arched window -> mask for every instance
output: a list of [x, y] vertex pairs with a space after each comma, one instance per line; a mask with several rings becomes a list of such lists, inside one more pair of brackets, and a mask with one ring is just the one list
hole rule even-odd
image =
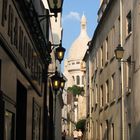
[[77, 85], [81, 84], [80, 83], [80, 76], [78, 74], [76, 77]]
[[84, 76], [82, 76], [82, 84], [84, 84]]
[[75, 82], [75, 77], [73, 75], [72, 77]]
[[75, 85], [75, 77], [73, 75], [72, 78], [74, 82]]

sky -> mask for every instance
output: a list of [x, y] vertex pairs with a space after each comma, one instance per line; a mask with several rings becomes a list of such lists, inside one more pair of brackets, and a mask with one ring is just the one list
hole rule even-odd
[[62, 19], [63, 36], [62, 41], [63, 47], [67, 48], [66, 49], [65, 59], [66, 58], [68, 57], [68, 53], [69, 49], [70, 48], [72, 44], [79, 35], [80, 33], [80, 27], [81, 29], [80, 22], [81, 18], [83, 14], [83, 12], [86, 17], [87, 21], [87, 32], [89, 37], [92, 38], [94, 31], [97, 25], [97, 14], [99, 7], [100, 0], [64, 0], [63, 4]]
[[[72, 43], [76, 40], [80, 33], [81, 28], [80, 21], [83, 14], [86, 16], [87, 22], [87, 33], [90, 38], [92, 38], [94, 33], [94, 31], [97, 25], [97, 14], [99, 7], [100, 0], [64, 0], [63, 4], [62, 17], [62, 23], [63, 33], [62, 44], [65, 49], [66, 47], [66, 52], [65, 57], [64, 59], [68, 57], [69, 48], [71, 47]], [[63, 72], [64, 62], [64, 61], [62, 61], [62, 65], [61, 66]], [[46, 0], [42, 0], [44, 3], [45, 5], [46, 1]]]

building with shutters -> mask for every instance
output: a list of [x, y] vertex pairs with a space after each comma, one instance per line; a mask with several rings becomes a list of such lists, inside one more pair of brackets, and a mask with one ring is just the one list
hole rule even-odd
[[[89, 116], [87, 120], [87, 139], [90, 140], [104, 139], [109, 140], [140, 140], [139, 127], [140, 119], [139, 115], [140, 111], [139, 100], [139, 64], [139, 58], [140, 54], [139, 47], [140, 34], [138, 24], [140, 19], [139, 11], [140, 9], [139, 4], [140, 0], [101, 0], [100, 7], [98, 13], [98, 24], [95, 31], [90, 44], [89, 45], [89, 49], [86, 53], [84, 60], [86, 63], [86, 92], [88, 92], [89, 90], [90, 104], [89, 108], [90, 112]], [[124, 48], [123, 62], [118, 62], [114, 55], [114, 51], [119, 44]]]

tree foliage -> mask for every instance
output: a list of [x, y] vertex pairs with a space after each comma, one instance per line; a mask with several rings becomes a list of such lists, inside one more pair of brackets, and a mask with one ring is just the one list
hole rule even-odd
[[81, 129], [82, 132], [86, 131], [85, 130], [86, 119], [81, 119], [83, 120], [79, 120], [76, 125], [76, 129], [79, 130], [77, 129]]
[[75, 96], [78, 95], [82, 95], [83, 91], [84, 91], [83, 87], [80, 87], [76, 85], [71, 86], [73, 87], [68, 87], [67, 91], [70, 93], [71, 93]]

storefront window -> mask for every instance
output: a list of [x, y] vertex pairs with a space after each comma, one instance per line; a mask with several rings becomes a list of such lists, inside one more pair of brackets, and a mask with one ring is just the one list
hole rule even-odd
[[13, 134], [14, 130], [13, 132], [14, 127], [12, 126], [14, 126], [13, 119], [13, 113], [9, 112], [10, 111], [5, 111], [5, 137], [4, 135], [5, 139], [6, 140], [13, 140], [13, 136], [14, 136]]

